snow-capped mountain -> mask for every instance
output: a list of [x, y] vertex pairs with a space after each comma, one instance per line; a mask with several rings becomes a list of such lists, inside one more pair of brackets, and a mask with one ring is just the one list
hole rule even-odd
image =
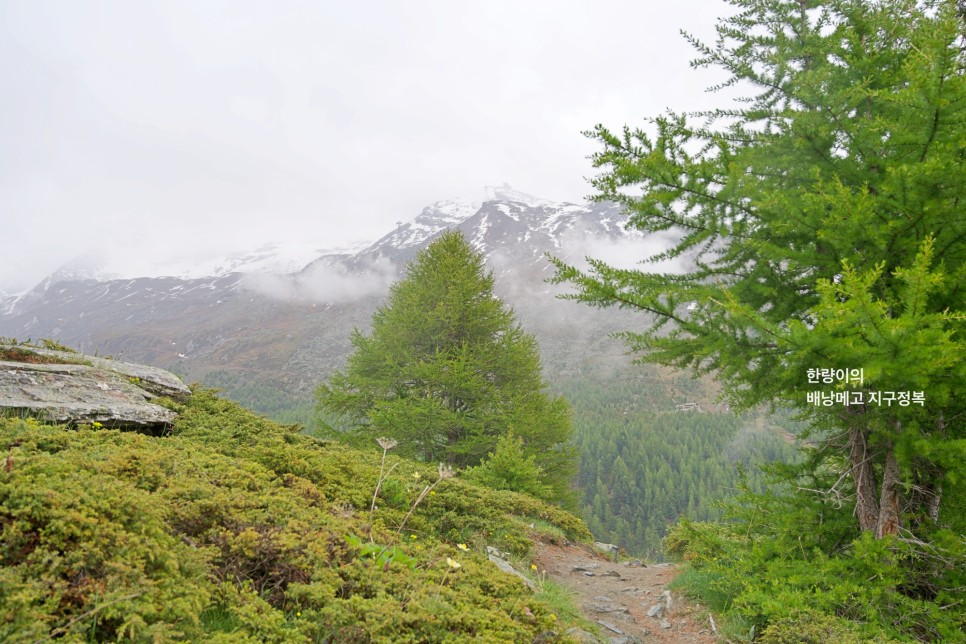
[[367, 253], [377, 253], [390, 249], [402, 250], [422, 246], [424, 242], [433, 237], [443, 230], [457, 225], [468, 218], [480, 207], [480, 203], [467, 200], [456, 199], [437, 202], [427, 207], [414, 219], [407, 223], [399, 222], [395, 230], [363, 250]]
[[515, 190], [505, 182], [502, 186], [484, 186], [485, 201], [508, 201], [522, 203], [530, 207], [547, 206], [552, 206], [555, 202], [537, 197], [530, 194]]
[[[307, 387], [319, 381], [348, 354], [351, 329], [365, 327], [390, 286], [403, 272], [407, 263], [444, 230], [457, 228], [484, 257], [497, 279], [497, 293], [513, 306], [525, 327], [534, 329], [547, 353], [562, 335], [577, 333], [572, 316], [588, 314], [589, 309], [557, 300], [546, 280], [552, 273], [547, 253], [576, 263], [586, 256], [647, 241], [622, 229], [623, 216], [616, 205], [555, 203], [503, 187], [487, 189], [487, 201], [445, 200], [426, 207], [420, 214], [364, 247], [315, 252], [310, 242], [297, 249], [267, 244], [252, 251], [181, 265], [170, 263], [156, 275], [126, 275], [101, 258], [82, 258], [67, 264], [25, 295], [0, 301], [0, 336], [54, 338], [84, 351], [116, 355], [178, 371], [190, 378], [205, 378], [209, 373], [225, 371], [271, 380], [275, 386], [290, 379], [295, 387]], [[621, 325], [602, 330], [596, 321], [578, 331], [601, 336]], [[562, 346], [589, 348], [590, 340], [576, 341], [571, 337]], [[656, 251], [640, 245], [633, 252], [637, 260]]]
[[52, 282], [94, 280], [100, 282], [126, 279], [171, 277], [184, 280], [202, 279], [208, 277], [223, 277], [233, 273], [284, 274], [299, 271], [318, 257], [325, 255], [350, 254], [357, 252], [365, 246], [367, 242], [341, 247], [328, 247], [308, 241], [288, 241], [284, 242], [268, 242], [254, 248], [240, 251], [216, 252], [188, 252], [163, 254], [147, 260], [140, 257], [134, 262], [123, 249], [115, 249], [111, 253], [91, 252], [78, 255], [62, 265], [44, 281]]

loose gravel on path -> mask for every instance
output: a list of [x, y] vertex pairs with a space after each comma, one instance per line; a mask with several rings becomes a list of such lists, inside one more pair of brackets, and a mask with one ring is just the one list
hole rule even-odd
[[645, 564], [635, 561], [616, 563], [586, 546], [545, 544], [540, 543], [534, 562], [540, 571], [545, 570], [548, 577], [575, 592], [581, 612], [587, 620], [599, 626], [600, 634], [592, 638], [589, 633], [575, 633], [589, 642], [602, 642], [606, 644], [628, 644], [652, 642], [711, 643], [718, 641], [712, 630], [712, 622], [706, 610], [685, 600], [680, 594], [671, 592], [667, 587], [678, 572], [673, 564]]

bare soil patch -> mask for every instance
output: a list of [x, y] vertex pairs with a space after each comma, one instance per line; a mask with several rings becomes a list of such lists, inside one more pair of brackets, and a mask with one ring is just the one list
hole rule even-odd
[[667, 587], [679, 572], [674, 564], [644, 564], [640, 562], [615, 562], [586, 546], [539, 543], [534, 563], [551, 579], [575, 592], [580, 610], [587, 620], [599, 626], [598, 642], [631, 644], [638, 642], [712, 643], [718, 641], [712, 629], [708, 611], [699, 605], [690, 603], [680, 594], [671, 592]]

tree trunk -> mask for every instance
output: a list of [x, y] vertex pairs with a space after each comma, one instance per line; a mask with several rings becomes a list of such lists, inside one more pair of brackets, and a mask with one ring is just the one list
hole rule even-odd
[[879, 520], [879, 506], [876, 496], [876, 483], [872, 465], [871, 456], [868, 452], [866, 432], [861, 428], [854, 426], [849, 430], [849, 444], [852, 473], [856, 491], [856, 502], [855, 513], [858, 519], [860, 527], [863, 531], [877, 531]]
[[[927, 497], [925, 502], [926, 514], [935, 524], [939, 519], [939, 512], [943, 489], [941, 483], [942, 472], [941, 468], [937, 466], [933, 466], [929, 472], [930, 479], [926, 487], [926, 491]], [[944, 414], [941, 410], [936, 422], [936, 428], [938, 436], [944, 436], [946, 428]]]
[[885, 466], [883, 472], [878, 521], [876, 527], [876, 538], [897, 534], [900, 524], [899, 467], [894, 455], [894, 448], [890, 443], [886, 456]]
[[918, 526], [927, 518], [934, 523], [938, 522], [940, 505], [942, 494], [942, 487], [940, 482], [942, 477], [942, 470], [934, 464], [924, 459], [914, 459], [910, 472], [913, 482], [906, 506], [906, 512], [913, 517]]
[[936, 483], [933, 488], [926, 504], [926, 512], [928, 517], [936, 524], [939, 520], [939, 512], [942, 493], [942, 485]]

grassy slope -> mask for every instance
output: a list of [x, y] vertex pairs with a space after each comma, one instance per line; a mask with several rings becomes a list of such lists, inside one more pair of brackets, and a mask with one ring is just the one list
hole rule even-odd
[[530, 547], [526, 524], [536, 518], [557, 526], [571, 539], [589, 539], [585, 525], [572, 515], [522, 495], [488, 490], [454, 479], [442, 481], [417, 508], [400, 533], [396, 531], [417, 495], [436, 477], [435, 468], [400, 460], [382, 487], [372, 525], [373, 548], [367, 535], [370, 501], [379, 473], [379, 455], [320, 441], [254, 415], [207, 392], [197, 392], [185, 406], [171, 436], [159, 438], [107, 430], [73, 430], [16, 419], [0, 420], [0, 641], [34, 641], [62, 635], [69, 641], [101, 641], [128, 638], [139, 641], [314, 642], [530, 641], [539, 633], [564, 630], [554, 614], [517, 579], [499, 572], [485, 557], [485, 545], [493, 545], [525, 561]]

